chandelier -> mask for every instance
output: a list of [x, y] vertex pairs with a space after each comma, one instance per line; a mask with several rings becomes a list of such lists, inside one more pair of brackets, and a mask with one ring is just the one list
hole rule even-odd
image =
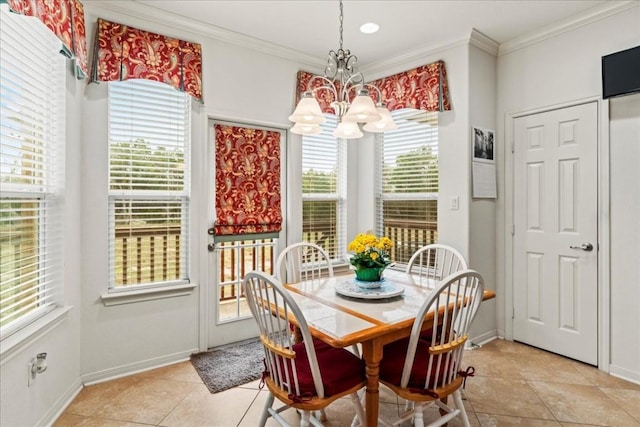
[[[309, 81], [306, 89], [289, 119], [296, 124], [290, 130], [294, 133], [304, 135], [311, 135], [321, 133], [320, 123], [326, 121], [320, 106], [315, 96], [318, 91], [327, 90], [333, 94], [334, 101], [330, 103], [338, 119], [338, 125], [331, 133], [337, 138], [352, 139], [364, 136], [357, 123], [365, 123], [363, 129], [370, 132], [383, 132], [397, 128], [388, 110], [382, 101], [381, 91], [375, 86], [364, 82], [364, 75], [355, 69], [357, 57], [348, 50], [343, 49], [343, 1], [339, 0], [340, 13], [339, 20], [339, 47], [337, 51], [331, 50], [324, 71], [324, 76], [315, 75]], [[376, 91], [378, 104], [374, 104], [369, 92], [370, 89]], [[316, 81], [320, 81], [320, 85], [314, 88]]]

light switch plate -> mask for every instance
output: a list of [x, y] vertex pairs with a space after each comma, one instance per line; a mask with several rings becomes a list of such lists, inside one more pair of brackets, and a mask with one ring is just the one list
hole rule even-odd
[[459, 208], [459, 197], [457, 196], [451, 196], [450, 199], [450, 210], [458, 210]]

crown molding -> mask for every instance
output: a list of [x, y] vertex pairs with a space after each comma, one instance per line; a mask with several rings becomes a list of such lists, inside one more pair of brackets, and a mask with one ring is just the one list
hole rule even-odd
[[401, 67], [399, 66], [415, 67], [417, 62], [421, 60], [424, 61], [425, 57], [435, 56], [442, 53], [458, 47], [468, 45], [469, 41], [469, 37], [465, 36], [460, 38], [454, 39], [435, 45], [420, 48], [386, 60], [370, 64], [361, 68], [360, 71], [367, 76], [367, 81], [375, 80], [389, 75], [389, 70]]
[[216, 26], [174, 15], [170, 16], [165, 12], [144, 4], [133, 1], [119, 1], [97, 0], [85, 2], [85, 8], [91, 10], [96, 9], [98, 15], [100, 9], [113, 12], [155, 24], [159, 24], [173, 29], [211, 38], [231, 44], [302, 64], [309, 67], [323, 69], [325, 65], [325, 60], [291, 49], [256, 38], [221, 28]]
[[473, 28], [469, 36], [469, 44], [474, 46], [494, 56], [497, 56], [499, 49], [499, 43], [481, 32], [474, 28]]
[[583, 13], [574, 16], [551, 25], [540, 28], [530, 33], [503, 43], [499, 45], [498, 56], [501, 56], [557, 36], [566, 32], [574, 30], [582, 26], [592, 23], [639, 6], [638, 0], [626, 0], [624, 1], [608, 1]]
[[417, 49], [381, 62], [374, 63], [361, 68], [362, 73], [367, 75], [367, 80], [371, 81], [388, 75], [390, 69], [399, 68], [402, 66], [411, 67], [416, 63], [426, 57], [434, 56], [458, 47], [472, 45], [494, 56], [498, 53], [499, 44], [494, 40], [473, 28], [469, 35], [447, 41], [446, 42]]

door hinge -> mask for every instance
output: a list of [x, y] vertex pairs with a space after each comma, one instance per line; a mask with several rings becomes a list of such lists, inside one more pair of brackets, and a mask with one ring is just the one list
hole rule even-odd
[[514, 236], [515, 234], [515, 224], [512, 224], [511, 235]]
[[511, 143], [511, 153], [515, 153], [515, 145], [513, 140]]
[[515, 319], [515, 307], [513, 307], [512, 310], [512, 319]]

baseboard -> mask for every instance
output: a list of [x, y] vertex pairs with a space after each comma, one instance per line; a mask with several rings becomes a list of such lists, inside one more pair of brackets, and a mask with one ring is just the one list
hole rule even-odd
[[180, 362], [185, 361], [190, 359], [191, 354], [199, 352], [198, 347], [188, 350], [171, 354], [156, 358], [149, 359], [125, 365], [121, 365], [113, 368], [82, 375], [82, 381], [84, 385], [90, 385], [123, 377]]
[[469, 349], [477, 348], [495, 339], [499, 338], [498, 331], [497, 329], [494, 329], [478, 336], [470, 338], [467, 342], [466, 348]]
[[36, 425], [39, 426], [52, 426], [64, 411], [67, 407], [80, 392], [82, 390], [83, 386], [80, 378], [77, 378], [71, 385], [54, 403]]
[[618, 366], [611, 364], [609, 367], [609, 374], [616, 377], [620, 378], [624, 380], [632, 382], [636, 384], [640, 384], [640, 372], [634, 371], [629, 370], [629, 369]]

